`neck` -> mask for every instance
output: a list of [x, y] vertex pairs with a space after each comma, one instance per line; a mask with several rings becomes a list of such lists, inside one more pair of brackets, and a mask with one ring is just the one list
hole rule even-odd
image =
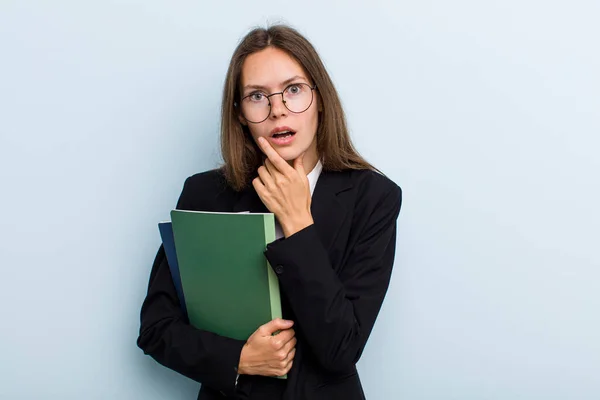
[[[307, 153], [304, 157], [303, 161], [304, 165], [304, 169], [307, 175], [314, 169], [318, 161], [318, 158], [316, 154], [314, 156], [310, 154]], [[290, 166], [294, 167], [294, 164], [295, 160], [289, 160], [288, 163]]]
[[[317, 150], [316, 141], [316, 137], [311, 146], [307, 150], [305, 154], [303, 159], [304, 169], [307, 175], [314, 169], [319, 159], [319, 156]], [[287, 162], [293, 167], [295, 160], [291, 160]]]

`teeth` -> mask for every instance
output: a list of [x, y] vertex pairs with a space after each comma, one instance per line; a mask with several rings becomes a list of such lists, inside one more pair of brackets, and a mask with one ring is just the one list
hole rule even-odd
[[281, 131], [283, 132], [278, 132], [274, 134], [273, 133], [273, 137], [286, 137], [293, 134], [293, 132], [289, 131]]

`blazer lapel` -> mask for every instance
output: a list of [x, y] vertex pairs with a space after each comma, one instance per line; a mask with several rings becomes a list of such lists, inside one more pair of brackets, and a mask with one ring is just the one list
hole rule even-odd
[[[330, 249], [334, 242], [345, 218], [347, 213], [347, 208], [339, 195], [353, 186], [348, 171], [342, 172], [322, 171], [317, 182], [312, 198], [311, 205], [311, 212], [318, 233], [322, 243], [326, 249]], [[269, 212], [252, 186], [251, 186], [239, 193], [238, 198], [233, 207], [233, 212], [240, 212], [249, 211], [255, 213], [265, 213]]]
[[255, 213], [268, 213], [269, 211], [267, 208], [262, 202], [260, 198], [252, 186], [251, 186], [238, 193], [238, 198], [233, 207], [233, 212], [240, 212], [249, 211]]
[[339, 195], [353, 186], [349, 176], [349, 172], [344, 172], [322, 171], [315, 188], [312, 199], [311, 206], [311, 211], [316, 228], [322, 243], [327, 250], [331, 248], [338, 234], [347, 213], [347, 208]]

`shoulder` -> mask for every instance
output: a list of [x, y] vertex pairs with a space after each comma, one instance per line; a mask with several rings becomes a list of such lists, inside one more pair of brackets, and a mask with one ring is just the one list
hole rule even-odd
[[189, 189], [202, 188], [213, 187], [217, 188], [221, 187], [224, 188], [228, 187], [227, 183], [224, 176], [222, 169], [213, 169], [203, 172], [197, 173], [188, 177], [185, 182], [184, 187]]
[[352, 170], [348, 172], [353, 185], [355, 187], [360, 191], [373, 191], [379, 193], [394, 193], [401, 194], [401, 187], [388, 177], [376, 171], [370, 170]]
[[362, 205], [370, 208], [377, 207], [385, 207], [399, 210], [402, 202], [402, 190], [400, 186], [386, 176], [376, 171], [370, 170], [353, 170], [348, 172], [351, 183], [356, 196], [357, 205]]
[[226, 205], [228, 199], [232, 199], [236, 196], [236, 192], [229, 186], [221, 169], [214, 169], [190, 175], [185, 181], [183, 188], [177, 207], [181, 209], [200, 210], [206, 210], [218, 207], [219, 204]]
[[[328, 188], [322, 192], [328, 191], [335, 195], [340, 205], [348, 210], [352, 210], [354, 225], [361, 226], [367, 223], [377, 223], [377, 221], [387, 221], [391, 223], [396, 220], [399, 214], [402, 202], [402, 191], [399, 185], [386, 176], [376, 171], [370, 170], [353, 170], [347, 169], [342, 171], [328, 171], [323, 173], [321, 187]], [[319, 196], [317, 188], [314, 201], [321, 201], [323, 195]]]

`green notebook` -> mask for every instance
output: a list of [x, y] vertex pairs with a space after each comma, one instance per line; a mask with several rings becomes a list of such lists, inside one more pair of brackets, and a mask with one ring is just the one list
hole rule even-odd
[[171, 214], [172, 225], [179, 268], [186, 306], [190, 323], [196, 327], [224, 336], [244, 341], [261, 325], [282, 316], [279, 286], [277, 278], [263, 253], [267, 244], [275, 240], [275, 219], [272, 213], [259, 214], [253, 213], [226, 213], [173, 210]]

